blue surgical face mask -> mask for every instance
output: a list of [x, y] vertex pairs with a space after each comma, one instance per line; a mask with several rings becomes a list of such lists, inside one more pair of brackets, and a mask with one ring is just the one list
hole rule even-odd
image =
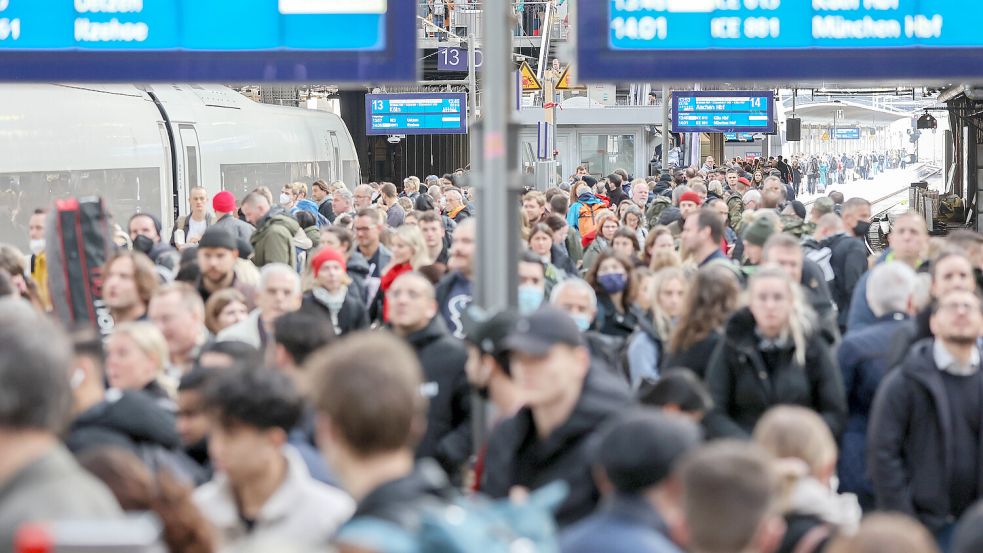
[[610, 273], [598, 276], [598, 281], [602, 288], [609, 294], [616, 294], [624, 291], [627, 284], [627, 276], [622, 273]]
[[584, 314], [575, 314], [570, 315], [578, 327], [582, 332], [587, 332], [590, 328], [592, 323], [592, 319], [588, 316]]
[[533, 285], [523, 285], [518, 287], [518, 310], [521, 315], [525, 315], [536, 311], [541, 305], [544, 299], [544, 289]]

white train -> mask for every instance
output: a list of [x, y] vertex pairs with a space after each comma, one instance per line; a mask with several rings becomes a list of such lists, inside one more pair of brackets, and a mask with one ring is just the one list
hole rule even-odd
[[360, 182], [360, 171], [354, 143], [343, 121], [333, 113], [259, 104], [226, 87], [215, 85], [0, 85], [0, 241], [26, 246], [26, 222], [35, 208], [49, 206], [54, 199], [69, 196], [102, 195], [117, 221], [124, 222], [136, 210], [160, 215], [165, 228], [170, 228], [176, 215], [186, 214], [188, 190], [194, 186], [203, 185], [211, 195], [225, 188], [239, 197], [260, 184], [276, 190], [286, 182], [341, 179], [351, 188]]

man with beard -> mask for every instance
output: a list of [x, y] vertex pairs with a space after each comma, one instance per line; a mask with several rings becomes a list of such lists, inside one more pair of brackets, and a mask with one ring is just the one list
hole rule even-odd
[[196, 255], [200, 273], [195, 287], [201, 296], [203, 302], [207, 302], [212, 294], [226, 288], [232, 288], [238, 290], [246, 299], [248, 308], [253, 309], [256, 292], [254, 288], [237, 277], [235, 267], [239, 254], [236, 239], [230, 231], [220, 227], [210, 227], [204, 234], [198, 244]]

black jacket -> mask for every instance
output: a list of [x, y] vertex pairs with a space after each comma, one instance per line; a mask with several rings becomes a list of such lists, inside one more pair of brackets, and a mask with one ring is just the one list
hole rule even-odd
[[172, 470], [178, 478], [197, 484], [203, 483], [206, 476], [205, 470], [186, 455], [182, 449], [174, 415], [159, 407], [153, 398], [141, 391], [109, 391], [105, 400], [80, 414], [72, 423], [64, 441], [72, 452], [77, 454], [91, 448], [106, 446], [124, 448], [136, 454], [152, 469], [162, 466]]
[[554, 245], [551, 250], [551, 262], [554, 266], [563, 271], [569, 276], [577, 276], [579, 273], [569, 255], [565, 252], [563, 248], [558, 245]]
[[406, 337], [407, 342], [415, 351], [422, 367], [425, 381], [421, 390], [429, 401], [426, 433], [417, 448], [416, 454], [418, 458], [434, 458], [454, 480], [470, 456], [472, 448], [470, 406], [470, 390], [465, 370], [468, 354], [463, 344], [448, 333], [440, 317], [436, 315], [426, 327]]
[[831, 351], [824, 340], [815, 333], [806, 337], [807, 342], [805, 367], [801, 366], [794, 359], [794, 345], [769, 353], [762, 352], [755, 328], [755, 319], [748, 308], [742, 308], [727, 323], [723, 340], [717, 347], [708, 366], [706, 382], [715, 404], [715, 411], [729, 419], [731, 434], [735, 436], [749, 435], [759, 419], [769, 408], [781, 404], [792, 404], [811, 408], [820, 414], [829, 426], [834, 436], [839, 436], [845, 423], [847, 411], [841, 375]]
[[[950, 407], [941, 373], [934, 360], [933, 349], [934, 339], [925, 339], [914, 345], [902, 365], [889, 373], [882, 382], [874, 401], [868, 438], [867, 459], [879, 508], [901, 512], [917, 518], [933, 532], [950, 522], [949, 477], [954, 458], [964, 446], [954, 443], [954, 433], [950, 417]], [[981, 442], [983, 445], [983, 409], [974, 415], [980, 418]], [[978, 473], [979, 488], [983, 488], [983, 464]], [[983, 489], [977, 489], [977, 496], [983, 495]]]
[[446, 274], [435, 287], [435, 298], [446, 327], [456, 337], [463, 338], [463, 325], [461, 321], [461, 316], [472, 301], [473, 283], [459, 271], [454, 271]]
[[832, 298], [830, 289], [818, 264], [808, 258], [804, 258], [801, 281], [806, 299], [816, 313], [818, 318], [819, 329], [829, 345], [837, 344], [841, 336], [838, 321], [838, 313], [836, 304]]
[[[349, 285], [345, 299], [338, 315], [338, 326], [342, 335], [355, 331], [369, 328], [369, 321], [367, 309], [358, 296], [359, 292], [357, 288]], [[326, 318], [329, 323], [331, 322], [331, 314], [328, 306], [317, 299], [311, 291], [304, 295], [301, 310], [303, 312]]]
[[366, 281], [370, 274], [370, 268], [367, 261], [361, 253], [354, 251], [348, 260], [346, 265], [347, 273], [352, 281], [349, 286], [350, 290], [354, 289], [355, 296], [360, 299], [366, 307], [371, 299], [367, 297]]
[[605, 335], [627, 338], [636, 330], [639, 320], [645, 316], [631, 303], [624, 313], [618, 312], [610, 296], [603, 292], [597, 292], [598, 310], [593, 325], [593, 329]]
[[663, 370], [680, 367], [689, 369], [702, 379], [706, 378], [707, 369], [713, 353], [723, 337], [718, 331], [713, 330], [704, 338], [687, 349], [672, 354], [667, 350], [660, 365]]
[[489, 442], [481, 490], [492, 497], [499, 498], [506, 497], [513, 486], [521, 486], [534, 490], [557, 480], [564, 480], [570, 485], [570, 493], [556, 513], [557, 522], [563, 527], [582, 519], [593, 511], [600, 497], [591, 473], [591, 436], [605, 421], [621, 412], [631, 401], [625, 386], [615, 379], [592, 369], [586, 377], [581, 395], [571, 416], [546, 439], [539, 439], [530, 408], [524, 408], [513, 417], [504, 421], [493, 430]]
[[855, 288], [862, 275], [868, 270], [868, 253], [865, 245], [862, 240], [841, 233], [825, 239], [820, 245], [831, 249], [830, 265], [835, 277], [832, 284], [831, 292], [838, 309], [838, 321], [841, 331], [846, 327], [851, 299]]

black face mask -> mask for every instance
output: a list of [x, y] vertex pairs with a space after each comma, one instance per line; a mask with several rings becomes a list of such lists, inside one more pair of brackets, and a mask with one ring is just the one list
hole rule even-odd
[[148, 256], [154, 245], [153, 240], [143, 235], [138, 235], [133, 241], [133, 250], [141, 252]]
[[858, 221], [856, 225], [853, 229], [855, 236], [862, 238], [866, 237], [871, 227], [871, 223], [867, 221]]

